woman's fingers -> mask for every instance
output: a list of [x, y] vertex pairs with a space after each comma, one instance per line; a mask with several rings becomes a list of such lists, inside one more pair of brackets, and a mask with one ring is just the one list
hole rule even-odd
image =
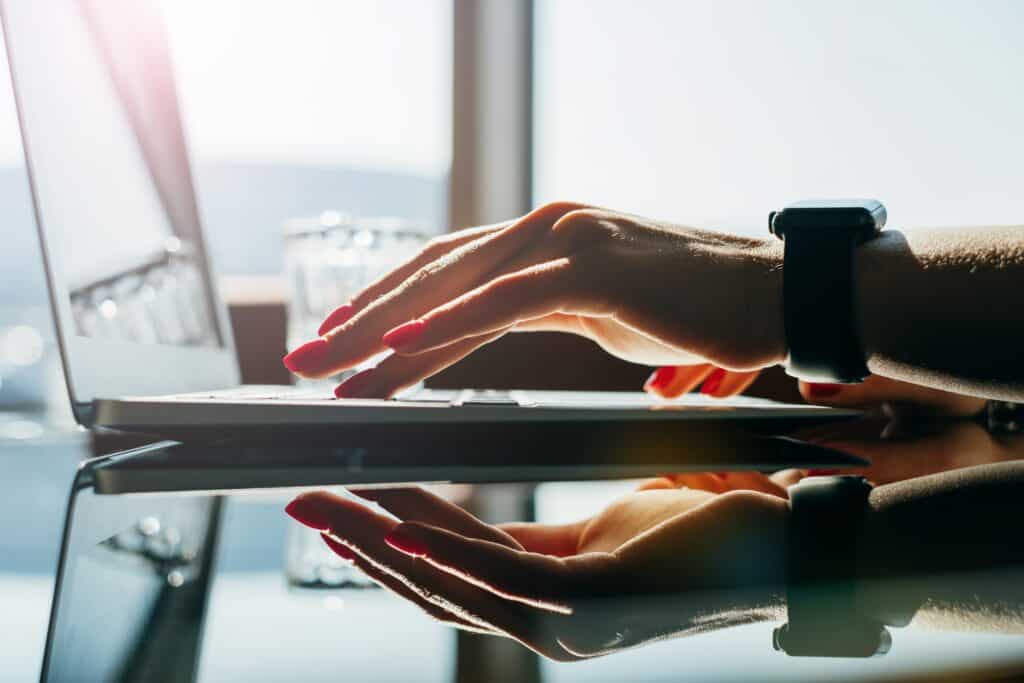
[[516, 602], [506, 600], [390, 546], [384, 539], [398, 524], [393, 519], [380, 515], [353, 501], [325, 492], [313, 492], [300, 495], [287, 506], [286, 511], [300, 523], [325, 532], [352, 552], [364, 558], [370, 566], [402, 583], [420, 599], [442, 608], [456, 617], [483, 629], [490, 629], [509, 636], [546, 656], [557, 659], [565, 659], [567, 655], [557, 643], [549, 627], [551, 615]]
[[395, 288], [420, 269], [459, 247], [486, 235], [491, 234], [508, 226], [510, 222], [467, 229], [440, 237], [433, 240], [413, 258], [380, 278], [346, 303], [341, 305], [325, 318], [318, 331], [318, 335], [322, 336], [351, 319], [355, 314]]
[[744, 392], [758, 377], [761, 371], [730, 371], [718, 368], [704, 379], [700, 393], [717, 398], [726, 398]]
[[[324, 336], [302, 345], [285, 357], [284, 362], [289, 369], [303, 377], [319, 378], [329, 376], [364, 361], [386, 349], [382, 340], [384, 333], [399, 323], [442, 303], [452, 296], [448, 292], [461, 292], [477, 284], [470, 279], [482, 277], [484, 271], [496, 265], [505, 254], [493, 249], [483, 248], [494, 242], [505, 243], [500, 239], [504, 233], [493, 233], [459, 247], [438, 261], [423, 267], [398, 286], [367, 307], [357, 312], [343, 324], [334, 328]], [[458, 273], [468, 280], [460, 286], [450, 282], [426, 291], [421, 284], [427, 280], [437, 280], [431, 274], [443, 271], [450, 275], [451, 269], [445, 270], [445, 264], [461, 260], [477, 267]], [[488, 259], [471, 256], [482, 252]]]
[[330, 331], [326, 336], [303, 345], [284, 358], [285, 366], [303, 377], [325, 377], [358, 363], [385, 349], [381, 340], [382, 335], [400, 323], [412, 319], [477, 286], [505, 262], [514, 259], [549, 232], [555, 221], [580, 206], [573, 204], [553, 204], [538, 209], [505, 227], [465, 243], [415, 271], [396, 286], [353, 315], [348, 321]]
[[844, 385], [799, 382], [799, 390], [806, 400], [813, 403], [839, 407], [864, 407], [884, 404], [897, 405], [916, 412], [957, 416], [968, 416], [976, 414], [984, 408], [985, 403], [983, 399], [953, 393], [878, 376], [870, 376], [864, 383]]
[[375, 566], [343, 544], [322, 532], [321, 539], [335, 554], [351, 563], [377, 584], [384, 588], [414, 604], [431, 617], [442, 623], [459, 629], [486, 635], [503, 635], [493, 630], [463, 619], [437, 605], [426, 600], [398, 579]]
[[499, 277], [431, 311], [421, 318], [409, 321], [389, 331], [384, 337], [384, 343], [401, 355], [413, 355], [430, 351], [467, 338], [491, 333], [513, 327], [520, 321], [542, 317], [570, 308], [577, 308], [583, 296], [589, 298], [573, 260], [568, 258], [559, 258]]
[[664, 398], [676, 398], [693, 390], [715, 369], [713, 365], [707, 364], [688, 366], [663, 366], [654, 371], [645, 383], [643, 389], [649, 393]]
[[500, 331], [468, 339], [431, 352], [417, 356], [402, 356], [395, 354], [387, 357], [376, 366], [358, 373], [348, 378], [335, 388], [335, 396], [339, 398], [388, 398], [404, 389], [414, 385], [452, 365], [484, 345], [501, 337], [506, 330]]
[[403, 521], [413, 521], [444, 528], [469, 537], [491, 541], [519, 549], [519, 544], [514, 537], [497, 527], [485, 523], [469, 513], [459, 506], [419, 486], [406, 486], [382, 488], [374, 487], [369, 488], [349, 487], [349, 491], [362, 498], [377, 504]]
[[594, 553], [564, 560], [546, 555], [515, 550], [500, 544], [464, 537], [446, 530], [413, 522], [397, 526], [387, 537], [388, 544], [414, 557], [419, 557], [442, 570], [505, 599], [549, 611], [567, 615], [573, 612], [571, 597], [587, 594], [597, 574], [610, 567], [611, 556]]
[[675, 398], [694, 390], [699, 384], [701, 393], [718, 398], [723, 398], [742, 393], [757, 379], [760, 371], [729, 371], [707, 363], [689, 366], [664, 366], [656, 370], [649, 378], [644, 386], [646, 392], [666, 398]]

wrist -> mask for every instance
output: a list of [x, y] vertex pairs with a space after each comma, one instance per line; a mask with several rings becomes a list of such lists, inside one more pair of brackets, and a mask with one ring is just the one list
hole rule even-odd
[[749, 251], [746, 260], [743, 312], [747, 320], [752, 322], [752, 338], [762, 340], [762, 357], [758, 363], [763, 367], [784, 363], [786, 356], [786, 344], [783, 317], [783, 269], [784, 247], [781, 242], [773, 239], [763, 241]]
[[[877, 356], [882, 347], [881, 333], [886, 326], [899, 322], [892, 319], [891, 313], [901, 294], [897, 288], [885, 287], [886, 282], [892, 283], [893, 268], [899, 268], [899, 251], [894, 246], [900, 241], [898, 232], [890, 231], [876, 239], [868, 242], [855, 249], [853, 259], [854, 292], [853, 311], [855, 325], [866, 362], [870, 367], [872, 358]], [[884, 278], [877, 277], [877, 273], [886, 273]]]
[[920, 582], [907, 578], [908, 564], [902, 549], [907, 548], [907, 538], [912, 534], [893, 532], [894, 524], [883, 509], [872, 503], [870, 498], [860, 531], [855, 539], [857, 563], [855, 574], [855, 609], [858, 614], [891, 626], [903, 626], [908, 625], [924, 601]]

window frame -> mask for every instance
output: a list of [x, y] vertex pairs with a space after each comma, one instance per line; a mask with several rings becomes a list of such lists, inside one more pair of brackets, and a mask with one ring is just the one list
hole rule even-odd
[[534, 0], [453, 0], [453, 47], [452, 158], [449, 179], [449, 229], [499, 222], [527, 213], [532, 205]]

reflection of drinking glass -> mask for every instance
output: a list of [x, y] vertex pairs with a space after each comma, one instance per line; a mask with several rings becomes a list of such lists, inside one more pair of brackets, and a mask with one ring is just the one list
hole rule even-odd
[[[356, 218], [334, 211], [326, 211], [315, 217], [294, 218], [285, 222], [285, 273], [290, 289], [288, 312], [287, 346], [290, 351], [317, 335], [319, 326], [332, 310], [350, 299], [372, 282], [419, 251], [427, 239], [427, 232], [404, 219], [391, 217]], [[377, 363], [380, 358], [372, 358], [355, 368], [348, 370], [332, 382]]]
[[[348, 562], [342, 559], [327, 547], [321, 538], [320, 532], [299, 524], [290, 524], [287, 531], [285, 561], [285, 575], [288, 585], [297, 588], [321, 589], [360, 588], [374, 588], [375, 584]], [[334, 491], [342, 496], [351, 497], [349, 493], [342, 488]]]
[[[297, 523], [289, 524], [286, 541], [285, 574], [288, 585], [297, 588], [326, 589], [353, 588], [374, 588], [378, 585], [347, 561], [343, 560], [327, 547], [321, 538], [320, 532]], [[471, 508], [472, 485], [432, 485], [424, 488], [460, 506]], [[353, 494], [343, 488], [334, 488], [333, 492], [363, 505], [371, 506], [377, 513], [390, 514], [385, 509]], [[517, 508], [513, 514], [503, 514], [502, 505], [507, 503], [498, 491], [496, 510], [501, 518], [520, 519], [522, 515]], [[511, 488], [506, 490], [512, 494], [514, 503], [519, 506], [519, 489]], [[494, 503], [494, 496], [488, 499]]]
[[87, 337], [111, 339], [147, 344], [210, 346], [218, 344], [219, 339], [209, 306], [203, 279], [193, 250], [178, 238], [167, 239], [163, 249], [122, 270], [74, 287], [71, 292], [71, 306], [77, 333]]
[[322, 540], [320, 532], [297, 524], [292, 524], [288, 526], [285, 565], [285, 577], [291, 587], [310, 589], [371, 588], [377, 586], [348, 562], [342, 559], [330, 550]]

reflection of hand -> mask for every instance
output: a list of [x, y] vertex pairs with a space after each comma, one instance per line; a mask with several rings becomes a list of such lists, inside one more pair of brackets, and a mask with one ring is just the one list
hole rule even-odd
[[455, 626], [510, 637], [554, 660], [568, 660], [604, 654], [669, 635], [713, 628], [774, 616], [773, 599], [782, 583], [786, 506], [780, 499], [745, 491], [718, 496], [699, 491], [659, 488], [656, 483], [612, 504], [597, 516], [579, 523], [556, 526], [533, 524], [487, 525], [450, 503], [419, 488], [371, 489], [358, 492], [404, 521], [399, 522], [355, 502], [324, 492], [304, 494], [288, 505], [287, 512], [302, 523], [323, 531], [325, 542], [341, 556], [353, 562], [377, 582], [418, 606], [435, 618]]
[[1024, 442], [995, 439], [986, 429], [974, 422], [965, 420], [933, 421], [902, 425], [875, 419], [834, 425], [797, 435], [809, 441], [866, 458], [872, 461], [870, 467], [845, 470], [784, 470], [768, 476], [759, 473], [737, 472], [714, 474], [683, 473], [664, 477], [674, 484], [715, 493], [737, 490], [755, 490], [786, 497], [786, 488], [808, 475], [837, 474], [857, 474], [865, 477], [877, 485], [886, 484], [950, 470], [1024, 458]]
[[[1003, 446], [992, 439], [988, 432], [972, 422], [961, 420], [943, 425], [929, 424], [915, 427], [911, 418], [932, 417], [967, 417], [979, 413], [985, 406], [984, 400], [872, 375], [862, 384], [844, 385], [799, 383], [800, 392], [809, 402], [845, 408], [861, 408], [884, 418], [831, 424], [802, 431], [792, 436], [870, 459], [872, 467], [847, 472], [863, 475], [880, 484], [976, 464], [982, 464], [1004, 458]], [[787, 470], [770, 476], [750, 472], [704, 473], [685, 473], [665, 476], [675, 484], [716, 493], [737, 490], [754, 490], [785, 497], [785, 488], [800, 480], [807, 472]], [[690, 390], [703, 380], [706, 385], [720, 370], [721, 380], [715, 379], [711, 391], [702, 386], [702, 392], [719, 397], [740, 393], [756, 378], [757, 373], [727, 373], [710, 365], [674, 369], [666, 389], [651, 388], [651, 379], [645, 388], [652, 393], [669, 396]]]
[[415, 258], [391, 272], [329, 316], [319, 331], [323, 336], [296, 349], [283, 361], [291, 370], [305, 377], [324, 377], [353, 366], [391, 348], [395, 353], [375, 368], [356, 375], [338, 388], [341, 396], [387, 396], [438, 371], [509, 331], [548, 330], [569, 332], [589, 338], [614, 355], [647, 365], [711, 362], [749, 371], [782, 361], [780, 298], [781, 250], [776, 242], [706, 232], [585, 206], [563, 203], [544, 206], [513, 222], [456, 233], [435, 240]]
[[[956, 416], [967, 416], [979, 413], [986, 403], [983, 399], [953, 393], [878, 376], [870, 376], [864, 383], [847, 385], [798, 382], [800, 393], [809, 403], [846, 408], [874, 408], [884, 406], [903, 413]], [[644, 386], [649, 393], [666, 398], [675, 398], [691, 391], [700, 386], [700, 391], [707, 395], [722, 398], [742, 393], [757, 379], [759, 371], [738, 372], [725, 370], [710, 364], [699, 364], [687, 366], [664, 366], [655, 371]]]
[[950, 470], [1016, 459], [1024, 455], [1018, 446], [1009, 441], [996, 439], [982, 426], [970, 420], [950, 420], [905, 423], [877, 421], [860, 425], [852, 423], [841, 428], [837, 424], [833, 430], [823, 430], [812, 436], [813, 440], [828, 446], [870, 459], [872, 463], [869, 469], [859, 472], [877, 484], [890, 483]]

